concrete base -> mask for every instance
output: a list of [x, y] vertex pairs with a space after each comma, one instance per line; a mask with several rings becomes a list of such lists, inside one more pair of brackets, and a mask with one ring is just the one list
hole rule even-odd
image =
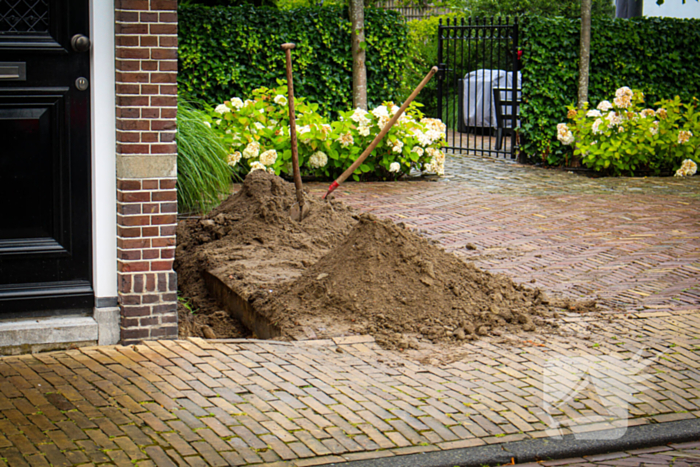
[[93, 317], [77, 316], [61, 317], [31, 318], [0, 322], [0, 355], [10, 355], [63, 348], [74, 345], [78, 346], [98, 343], [98, 323]]
[[95, 308], [94, 313], [94, 318], [98, 326], [98, 345], [112, 345], [117, 344], [120, 340], [120, 321], [121, 317], [119, 307], [107, 307], [103, 308]]

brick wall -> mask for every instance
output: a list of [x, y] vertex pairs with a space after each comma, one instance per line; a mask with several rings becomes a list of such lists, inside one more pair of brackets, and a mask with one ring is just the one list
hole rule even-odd
[[144, 340], [177, 337], [177, 283], [173, 267], [177, 216], [176, 189], [176, 146], [175, 140], [177, 100], [177, 0], [115, 0], [116, 92], [117, 139], [118, 265], [122, 344], [129, 344]]

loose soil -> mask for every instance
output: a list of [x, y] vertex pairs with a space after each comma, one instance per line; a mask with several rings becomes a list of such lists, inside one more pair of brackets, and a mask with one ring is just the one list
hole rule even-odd
[[382, 347], [390, 349], [414, 349], [423, 343], [456, 344], [483, 336], [511, 335], [526, 332], [557, 332], [559, 311], [592, 311], [595, 303], [575, 303], [550, 298], [539, 289], [531, 289], [515, 283], [509, 278], [484, 271], [443, 250], [436, 244], [399, 224], [367, 214], [359, 214], [339, 201], [305, 197], [310, 206], [310, 216], [298, 224], [289, 217], [290, 206], [296, 201], [293, 185], [263, 171], [255, 171], [247, 177], [241, 190], [203, 219], [182, 221], [178, 227], [178, 244], [175, 264], [182, 294], [197, 311], [194, 315], [182, 306], [181, 336], [238, 337], [249, 336], [235, 320], [230, 319], [207, 294], [200, 272], [215, 269], [227, 279], [227, 283], [272, 322], [281, 327], [284, 339], [322, 338], [356, 334], [371, 334]]

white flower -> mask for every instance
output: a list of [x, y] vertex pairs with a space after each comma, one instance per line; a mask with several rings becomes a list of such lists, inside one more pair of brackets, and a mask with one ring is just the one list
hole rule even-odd
[[387, 116], [382, 116], [378, 118], [377, 125], [380, 130], [382, 130], [387, 123], [388, 125], [390, 118], [387, 114]]
[[225, 113], [230, 112], [231, 110], [229, 107], [224, 104], [220, 104], [213, 110], [218, 113], [222, 115]]
[[360, 126], [358, 129], [358, 133], [362, 136], [368, 136], [370, 133], [370, 127], [368, 126]]
[[594, 122], [592, 126], [592, 130], [593, 134], [601, 134], [602, 132], [603, 131], [599, 128], [604, 122], [601, 118], [597, 118]]
[[277, 154], [276, 150], [272, 149], [267, 151], [266, 151], [261, 154], [259, 159], [262, 164], [266, 166], [272, 166], [275, 162], [277, 158]]
[[400, 170], [400, 163], [398, 162], [392, 162], [390, 165], [389, 170], [390, 172], [395, 173], [399, 172]]
[[445, 133], [433, 129], [429, 129], [425, 134], [427, 138], [428, 138], [433, 142], [440, 140], [445, 138]]
[[255, 122], [254, 125], [258, 130], [261, 130], [265, 128], [265, 125], [260, 122]]
[[270, 168], [267, 169], [267, 172], [272, 175], [275, 175], [276, 173], [274, 169], [270, 167]]
[[392, 151], [396, 153], [401, 153], [403, 146], [404, 145], [402, 141], [398, 140], [394, 143]]
[[217, 125], [219, 125], [223, 122], [221, 121], [223, 120], [219, 119], [214, 122]]
[[413, 130], [413, 135], [418, 141], [421, 146], [429, 146], [433, 142], [431, 138], [426, 134], [419, 130]]
[[607, 127], [611, 128], [616, 125], [619, 125], [622, 121], [621, 117], [615, 112], [609, 112], [606, 116], [605, 118], [608, 122]]
[[593, 110], [589, 110], [586, 114], [587, 117], [601, 117], [602, 115], [600, 111], [596, 109], [591, 109]]
[[355, 109], [351, 117], [350, 118], [361, 126], [367, 126], [370, 122], [368, 118], [367, 117], [368, 112], [367, 112], [360, 108], [356, 108], [358, 109]]
[[241, 154], [240, 151], [236, 151], [232, 154], [229, 154], [227, 160], [228, 165], [232, 167], [233, 167], [239, 162], [241, 158]]
[[565, 145], [571, 145], [574, 141], [574, 136], [565, 123], [561, 123], [557, 125], [557, 137], [560, 142]]
[[424, 153], [424, 151], [422, 147], [418, 146], [414, 146], [411, 152], [413, 152], [417, 153], [419, 157], [422, 157]]
[[689, 140], [693, 135], [694, 134], [690, 131], [681, 130], [680, 132], [679, 130], [678, 140], [678, 144], [683, 144], [689, 141]]
[[283, 95], [276, 95], [274, 99], [274, 102], [280, 105], [286, 105], [288, 102], [287, 98]]
[[[375, 116], [375, 117], [379, 119], [382, 117], [387, 117], [389, 116], [388, 110], [385, 105], [381, 105], [370, 112]], [[387, 119], [388, 122], [388, 117]]]
[[308, 125], [304, 125], [306, 126], [298, 127], [297, 128], [297, 133], [299, 134], [303, 134], [309, 132], [310, 132], [310, 126]]
[[230, 101], [232, 105], [236, 110], [240, 110], [244, 105], [243, 101], [240, 98], [236, 97], [235, 97], [230, 99]]
[[597, 109], [601, 111], [607, 111], [613, 108], [612, 104], [608, 101], [607, 100], [603, 100], [598, 104]]
[[204, 120], [203, 124], [208, 127], [211, 128], [211, 124], [209, 122], [205, 121]]
[[419, 121], [423, 125], [429, 130], [433, 130], [438, 132], [445, 133], [446, 129], [446, 125], [439, 119], [429, 118], [424, 118]]
[[342, 134], [337, 138], [338, 143], [339, 141], [344, 149], [350, 146], [354, 143], [353, 135], [349, 132], [346, 133]]
[[244, 102], [244, 106], [246, 107], [252, 104], [254, 104], [254, 101], [247, 99]]
[[616, 90], [616, 94], [615, 92], [616, 97], [620, 98], [622, 97], [626, 97], [630, 99], [633, 97], [633, 91], [628, 87], [624, 86]]
[[328, 134], [332, 131], [332, 127], [328, 124], [320, 124], [322, 125], [315, 124], [315, 127], [321, 132], [322, 136], [321, 140], [324, 141], [326, 140]]
[[250, 171], [251, 173], [257, 170], [261, 170], [266, 171], [266, 167], [261, 163], [257, 161], [255, 161], [250, 164], [251, 167]]
[[652, 135], [656, 135], [658, 132], [658, 128], [659, 122], [655, 120], [649, 128], [649, 130]]
[[690, 176], [694, 175], [697, 171], [697, 165], [694, 161], [690, 159], [685, 159], [680, 168], [676, 171], [675, 176], [677, 177]]
[[666, 119], [667, 115], [667, 113], [666, 109], [662, 108], [660, 108], [656, 110], [656, 112], [657, 116], [661, 119]]
[[431, 148], [426, 149], [427, 154], [431, 157], [431, 163], [429, 164], [430, 168], [429, 172], [433, 172], [439, 175], [444, 175], [445, 153], [437, 149]]
[[613, 101], [615, 105], [616, 106], [620, 108], [627, 108], [631, 106], [631, 98], [625, 95], [618, 97], [616, 97]]
[[656, 112], [652, 109], [648, 108], [641, 111], [640, 114], [643, 117], [654, 117], [656, 116]]
[[315, 168], [319, 168], [324, 167], [327, 163], [327, 156], [324, 152], [318, 151], [311, 155], [308, 161], [309, 166]]
[[254, 141], [250, 143], [249, 143], [242, 153], [243, 157], [247, 159], [254, 158], [258, 156], [260, 149], [260, 144]]
[[400, 107], [395, 105], [394, 104], [391, 108], [391, 114], [392, 116], [396, 114], [400, 109]]

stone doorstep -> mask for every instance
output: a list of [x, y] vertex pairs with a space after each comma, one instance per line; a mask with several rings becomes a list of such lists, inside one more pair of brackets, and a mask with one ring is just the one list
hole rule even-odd
[[66, 348], [72, 345], [116, 344], [119, 339], [119, 309], [115, 307], [95, 309], [95, 316], [73, 316], [34, 318], [26, 318], [0, 321], [0, 355], [14, 355], [36, 351], [50, 350]]

